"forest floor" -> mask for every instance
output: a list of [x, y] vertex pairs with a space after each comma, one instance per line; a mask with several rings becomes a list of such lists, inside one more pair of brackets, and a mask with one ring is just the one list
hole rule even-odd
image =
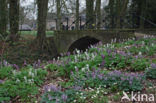
[[[53, 58], [52, 55], [46, 52], [40, 52], [38, 49], [38, 48], [34, 42], [34, 41], [36, 37], [35, 35], [29, 35], [25, 34], [21, 36], [20, 40], [16, 42], [12, 45], [10, 45], [10, 43], [4, 41], [0, 41], [0, 56], [4, 58], [2, 59], [5, 60], [12, 64], [16, 64], [20, 66], [22, 66], [24, 62], [25, 61], [26, 61], [30, 64], [32, 64], [36, 61], [40, 59], [43, 60], [49, 60]], [[50, 36], [49, 38], [48, 36], [47, 40], [51, 40]], [[52, 42], [51, 45], [53, 45]]]
[[[154, 99], [156, 99], [156, 41], [156, 37], [148, 36], [147, 35], [144, 39], [142, 34], [137, 34], [139, 38], [129, 40], [125, 42], [117, 43], [106, 44], [106, 45], [100, 43], [92, 46], [84, 52], [76, 50], [74, 54], [66, 53], [68, 54], [63, 54], [59, 57], [55, 59], [49, 57], [39, 53], [31, 43], [35, 38], [31, 36], [27, 36], [23, 38], [12, 46], [10, 46], [7, 42], [4, 46], [4, 42], [0, 42], [0, 50], [3, 57], [6, 61], [2, 61], [0, 64], [0, 102], [25, 103], [56, 103], [54, 102], [63, 103], [120, 103], [123, 96], [123, 91], [125, 91], [130, 98], [132, 90], [138, 96], [142, 94], [148, 94], [147, 101], [145, 96], [140, 103], [149, 103], [149, 101], [150, 94], [154, 94]], [[125, 100], [121, 103], [130, 103], [133, 101], [125, 101]], [[139, 98], [136, 98], [136, 102], [137, 102]], [[155, 103], [155, 101], [151, 102], [150, 103]], [[19, 62], [20, 66], [17, 65]]]

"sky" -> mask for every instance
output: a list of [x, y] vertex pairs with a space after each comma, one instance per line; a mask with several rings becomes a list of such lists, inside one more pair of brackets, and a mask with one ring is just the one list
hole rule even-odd
[[[35, 0], [21, 0], [21, 6], [26, 7], [26, 8], [35, 2], [33, 1]], [[36, 19], [36, 13], [35, 13], [31, 11], [27, 11], [28, 13], [28, 15], [26, 15], [30, 18], [32, 18]], [[81, 8], [85, 7], [85, 1], [87, 0], [80, 0], [80, 11], [81, 9]], [[109, 0], [102, 0], [102, 3], [103, 5], [102, 8], [104, 5], [107, 5]], [[31, 7], [32, 8], [34, 8], [33, 4]], [[55, 11], [55, 10], [54, 9], [54, 11]]]
[[[34, 2], [34, 0], [24, 0], [24, 3], [22, 3], [22, 6], [28, 5]], [[85, 5], [85, 0], [80, 0], [81, 5]], [[107, 4], [109, 0], [102, 0], [103, 3]]]

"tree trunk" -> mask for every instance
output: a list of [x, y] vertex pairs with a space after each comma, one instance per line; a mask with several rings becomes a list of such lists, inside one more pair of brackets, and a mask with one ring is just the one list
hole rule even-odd
[[120, 28], [120, 22], [121, 18], [120, 17], [121, 7], [120, 3], [122, 2], [119, 0], [117, 0], [116, 8], [117, 12], [116, 27], [116, 28]]
[[57, 23], [56, 26], [57, 24], [56, 28], [57, 30], [61, 30], [61, 1], [59, 0], [56, 1], [57, 5], [56, 7], [57, 13]]
[[9, 10], [9, 15], [10, 29], [10, 34], [11, 32], [10, 36], [10, 40], [12, 41], [16, 41], [17, 40], [19, 35], [18, 36], [19, 24], [19, 5], [20, 1], [18, 0], [9, 0], [9, 7], [10, 5]]
[[114, 17], [115, 19], [114, 14], [114, 0], [109, 0], [109, 8], [110, 16], [110, 20], [111, 28], [114, 28], [114, 24], [115, 26], [114, 21]]
[[146, 0], [143, 0], [141, 3], [141, 9], [140, 13], [141, 11], [140, 20], [140, 29], [144, 29], [144, 25], [145, 19], [144, 21], [146, 10]]
[[37, 36], [37, 40], [39, 45], [42, 50], [43, 48], [43, 47], [46, 37], [46, 22], [48, 7], [48, 0], [39, 0], [37, 1], [38, 11], [38, 21]]
[[7, 16], [7, 0], [0, 0], [0, 33], [2, 36], [6, 36], [7, 24], [7, 19], [8, 21]]
[[100, 29], [101, 25], [101, 0], [96, 0], [96, 11], [97, 23], [97, 29]]
[[79, 30], [79, 0], [76, 0], [76, 30]]
[[[122, 24], [121, 20], [125, 15], [127, 8], [127, 7], [129, 0], [123, 0], [125, 1], [117, 0], [117, 23], [116, 27], [119, 28], [121, 28], [121, 24]], [[122, 5], [122, 6], [121, 7], [121, 5]]]
[[93, 28], [94, 20], [94, 13], [93, 15], [94, 11], [94, 0], [86, 0], [86, 17], [87, 27], [88, 29], [92, 29]]

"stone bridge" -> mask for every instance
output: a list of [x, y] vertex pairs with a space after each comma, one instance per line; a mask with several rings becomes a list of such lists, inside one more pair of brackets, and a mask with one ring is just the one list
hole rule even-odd
[[63, 53], [68, 51], [72, 52], [75, 49], [84, 50], [89, 47], [89, 46], [97, 43], [101, 41], [103, 43], [110, 43], [112, 39], [117, 39], [117, 41], [124, 39], [131, 38], [129, 37], [133, 37], [135, 36], [134, 34], [134, 30], [88, 30], [78, 31], [80, 30], [76, 31], [75, 30], [73, 31], [55, 31], [54, 42], [58, 53]]

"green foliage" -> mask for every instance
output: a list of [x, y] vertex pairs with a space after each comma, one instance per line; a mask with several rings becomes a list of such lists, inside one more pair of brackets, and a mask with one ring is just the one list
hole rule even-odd
[[150, 68], [146, 70], [146, 77], [152, 79], [156, 79], [156, 64], [151, 64], [151, 67]]
[[135, 42], [133, 42], [133, 45], [128, 49], [127, 50], [133, 54], [140, 54], [138, 53], [145, 54], [150, 56], [154, 55], [154, 54], [156, 51], [155, 39], [143, 39], [139, 40]]
[[95, 58], [95, 60], [89, 61], [75, 62], [77, 63], [68, 62], [70, 63], [63, 65], [65, 66], [59, 66], [58, 70], [61, 76], [70, 77], [71, 71], [75, 71], [75, 67], [79, 69], [85, 68], [87, 64], [88, 65], [91, 67], [96, 67], [94, 68], [98, 67], [101, 62], [101, 58], [97, 58], [99, 57]]
[[0, 79], [3, 79], [8, 78], [12, 76], [12, 72], [13, 68], [10, 66], [6, 67], [7, 66], [0, 68]]
[[45, 92], [46, 93], [42, 96], [42, 100], [41, 103], [57, 103], [55, 102], [64, 103], [70, 103], [74, 101], [77, 97], [76, 96], [76, 92], [79, 92], [73, 89], [68, 89], [63, 92], [59, 90], [54, 91], [53, 89], [53, 91], [49, 91]]
[[85, 88], [90, 87], [95, 88], [100, 86], [101, 85], [103, 87], [107, 87], [111, 89], [111, 90], [115, 92], [115, 91], [120, 90], [129, 91], [134, 90], [132, 91], [142, 90], [143, 86], [142, 83], [145, 79], [143, 75], [134, 74], [126, 73], [122, 73], [119, 71], [115, 71], [106, 73], [102, 73], [98, 70], [93, 71], [80, 72], [76, 72], [71, 76], [71, 80], [72, 80], [74, 85], [80, 86], [84, 88], [85, 90]]
[[[3, 101], [9, 102], [10, 98], [9, 96], [8, 98], [8, 93], [7, 88], [0, 88], [0, 102], [5, 102]], [[0, 85], [1, 87], [1, 83]]]
[[51, 72], [58, 70], [58, 66], [54, 64], [48, 64], [45, 68]]
[[21, 100], [24, 101], [29, 101], [30, 99], [29, 95], [30, 96], [35, 96], [38, 92], [38, 87], [35, 87], [37, 86], [33, 84], [29, 84], [21, 81], [22, 82], [7, 80], [9, 81], [5, 81], [5, 83], [1, 84], [0, 87], [3, 91], [2, 92], [1, 98], [6, 98], [8, 99], [17, 97], [15, 96], [20, 96]]
[[105, 67], [114, 69], [118, 68], [116, 69], [122, 69], [126, 67], [129, 63], [129, 58], [126, 58], [126, 57], [119, 54], [112, 55], [108, 54], [106, 54], [104, 59], [105, 63]]
[[131, 71], [142, 71], [146, 69], [149, 65], [149, 63], [147, 59], [141, 58], [133, 58], [132, 60], [131, 67]]
[[13, 78], [12, 76], [12, 80], [17, 81], [17, 80], [20, 81], [24, 81], [31, 84], [34, 83], [39, 86], [40, 85], [42, 84], [44, 79], [47, 74], [47, 71], [42, 69], [34, 69], [30, 67], [28, 68], [23, 69], [19, 72], [15, 72]]
[[42, 69], [32, 69], [34, 68], [27, 66], [29, 67], [27, 67], [23, 69], [20, 70], [22, 71], [18, 71], [18, 72], [14, 70], [13, 72], [12, 70], [12, 76], [7, 76], [9, 77], [8, 80], [7, 80], [1, 84], [0, 85], [1, 90], [0, 91], [1, 93], [0, 98], [4, 99], [2, 101], [6, 101], [5, 99], [16, 98], [14, 97], [19, 96], [21, 101], [29, 101], [33, 100], [29, 98], [35, 98], [35, 96], [38, 92], [38, 86], [40, 86], [43, 82], [44, 79], [47, 74], [47, 71], [46, 71]]

